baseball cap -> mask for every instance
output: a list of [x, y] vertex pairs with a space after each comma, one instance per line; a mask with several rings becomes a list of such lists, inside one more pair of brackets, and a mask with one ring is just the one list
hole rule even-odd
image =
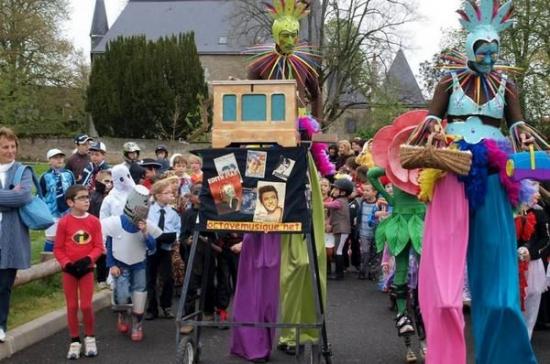
[[92, 140], [94, 139], [90, 137], [86, 134], [78, 134], [74, 139], [74, 143], [78, 145], [86, 143], [88, 141]]
[[47, 159], [49, 159], [57, 155], [61, 155], [65, 156], [65, 153], [59, 149], [55, 148], [54, 148], [47, 151]]
[[106, 153], [106, 147], [104, 143], [102, 142], [96, 141], [98, 142], [94, 142], [90, 145], [89, 150], [102, 151], [100, 152]]

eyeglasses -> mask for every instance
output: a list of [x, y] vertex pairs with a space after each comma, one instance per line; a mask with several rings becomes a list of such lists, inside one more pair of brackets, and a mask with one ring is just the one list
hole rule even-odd
[[83, 196], [78, 196], [73, 199], [79, 201], [84, 200], [89, 200], [90, 198], [90, 196], [88, 195], [81, 195]]
[[111, 184], [114, 182], [111, 180], [104, 180], [102, 181], [101, 182], [101, 183], [106, 184]]

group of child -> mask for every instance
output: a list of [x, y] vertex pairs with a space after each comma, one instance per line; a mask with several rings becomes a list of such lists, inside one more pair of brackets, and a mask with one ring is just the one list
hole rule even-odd
[[[181, 282], [183, 274], [182, 258], [186, 258], [198, 208], [202, 176], [200, 157], [176, 155], [169, 162], [166, 148], [157, 148], [158, 160], [151, 163], [139, 159], [139, 147], [131, 142], [124, 146], [124, 162], [110, 168], [105, 161], [106, 149], [104, 143], [94, 143], [88, 136], [80, 135], [75, 140], [80, 170], [64, 163], [65, 154], [60, 149], [51, 149], [47, 154], [50, 168], [40, 178], [41, 195], [56, 219], [55, 225], [46, 231], [45, 251], [52, 251], [62, 269], [63, 288], [66, 300], [68, 325], [71, 341], [67, 355], [67, 359], [78, 359], [82, 353], [89, 358], [98, 354], [95, 338], [92, 299], [94, 288], [94, 266], [99, 288], [113, 287], [113, 308], [117, 311], [117, 331], [128, 333], [133, 341], [141, 341], [143, 337], [143, 319], [151, 320], [159, 317], [174, 318], [171, 309], [175, 283], [174, 278]], [[219, 256], [220, 263], [212, 262], [208, 280], [214, 282], [213, 274], [217, 274], [217, 294], [207, 302], [212, 314], [216, 311], [220, 319], [225, 320], [231, 292], [230, 273], [236, 271], [235, 258], [238, 253], [239, 237], [214, 237], [208, 239], [217, 255], [211, 255], [214, 260]], [[79, 307], [82, 312], [84, 327], [84, 342], [80, 338], [78, 316]], [[90, 154], [98, 153], [86, 163], [85, 150]], [[199, 289], [199, 285], [195, 283], [192, 289]], [[219, 266], [221, 273], [214, 271]], [[168, 170], [161, 171], [168, 164]]]

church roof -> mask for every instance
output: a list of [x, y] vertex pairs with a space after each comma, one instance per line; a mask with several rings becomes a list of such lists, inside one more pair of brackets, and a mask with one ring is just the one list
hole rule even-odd
[[105, 35], [109, 29], [104, 0], [96, 0], [93, 18], [90, 33], [90, 35], [94, 36], [101, 35]]
[[387, 80], [389, 84], [389, 87], [395, 87], [399, 101], [406, 105], [414, 106], [418, 107], [426, 105], [426, 101], [423, 96], [420, 88], [412, 71], [403, 51], [400, 48], [387, 74]]
[[231, 37], [232, 23], [232, 18], [235, 12], [236, 1], [202, 0], [130, 0], [126, 6], [105, 36], [92, 51], [92, 53], [104, 53], [107, 43], [117, 38], [144, 35], [149, 40], [156, 40], [162, 37], [193, 31], [198, 52], [202, 54], [238, 54], [250, 44], [243, 44], [243, 40]]

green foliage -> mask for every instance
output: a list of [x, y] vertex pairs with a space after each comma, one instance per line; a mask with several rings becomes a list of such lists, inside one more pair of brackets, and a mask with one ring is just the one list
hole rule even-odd
[[1, 0], [0, 8], [0, 124], [5, 124], [15, 129], [19, 135], [69, 134], [82, 128], [85, 122], [82, 93], [78, 90], [82, 80], [86, 78], [81, 74], [82, 59], [76, 55], [70, 42], [62, 37], [61, 25], [68, 17], [68, 4], [66, 0], [29, 0], [7, 1]]
[[164, 38], [157, 41], [148, 41], [143, 37], [120, 38], [110, 43], [104, 54], [94, 59], [87, 95], [87, 109], [92, 115], [96, 127], [100, 135], [135, 138], [160, 138], [173, 140], [186, 136], [200, 124], [199, 99], [207, 97], [208, 93], [203, 70], [198, 56], [193, 32]]

